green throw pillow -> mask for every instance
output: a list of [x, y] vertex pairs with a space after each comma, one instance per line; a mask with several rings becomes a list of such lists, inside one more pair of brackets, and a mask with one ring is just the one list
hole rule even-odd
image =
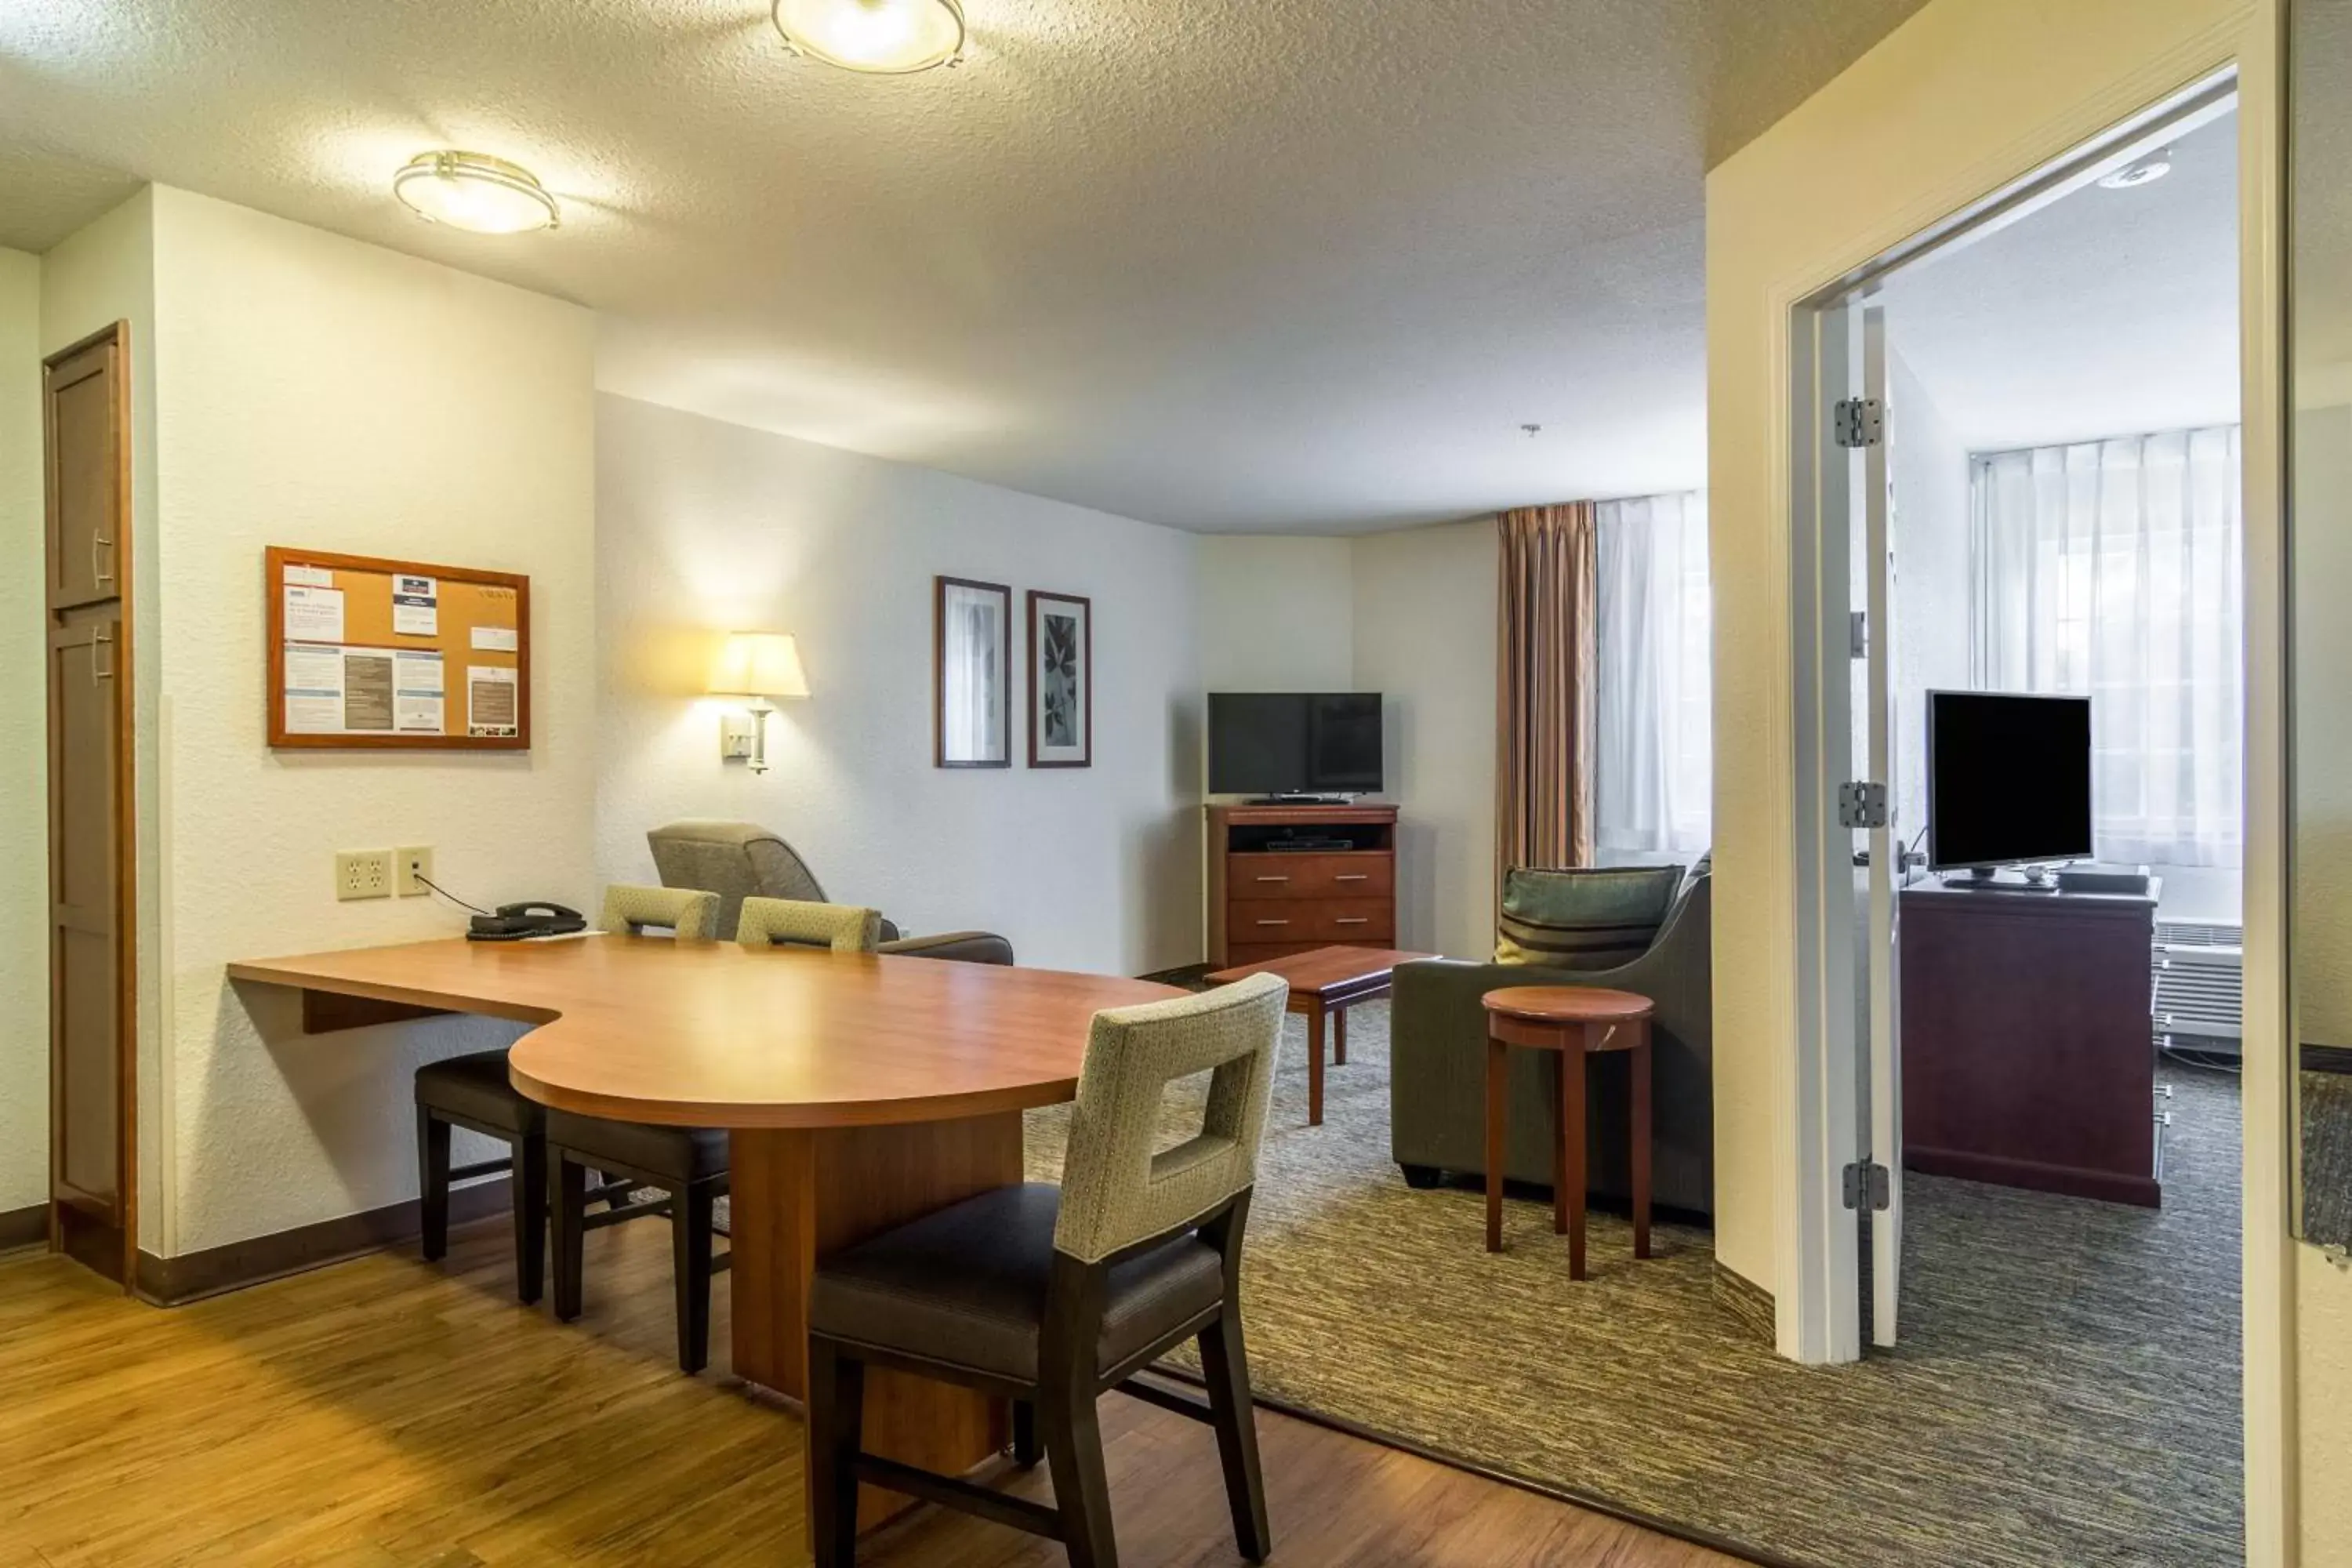
[[1576, 970], [1607, 970], [1631, 962], [1648, 951], [1669, 909], [1684, 875], [1679, 866], [1570, 869], [1514, 868], [1506, 878], [1496, 963]]

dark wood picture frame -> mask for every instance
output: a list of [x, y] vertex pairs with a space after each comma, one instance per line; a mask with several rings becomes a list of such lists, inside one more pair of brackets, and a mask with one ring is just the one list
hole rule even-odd
[[[1012, 764], [1011, 736], [1011, 618], [1013, 596], [1009, 585], [941, 574], [934, 578], [934, 765], [940, 768], [1009, 768]], [[1000, 602], [998, 666], [1003, 689], [999, 696], [997, 758], [949, 759], [946, 730], [947, 645], [945, 633], [948, 596], [951, 587], [996, 595]]]
[[[531, 627], [529, 576], [516, 574], [268, 545], [265, 552], [265, 633], [267, 644], [268, 744], [275, 749], [525, 751], [531, 747]], [[417, 731], [367, 734], [293, 732], [287, 730], [285, 695], [285, 572], [289, 565], [339, 572], [431, 576], [438, 581], [511, 591], [515, 603], [516, 733], [511, 736], [481, 736], [447, 732]], [[461, 684], [458, 674], [468, 657], [488, 666], [504, 664], [503, 651], [457, 645], [455, 630], [444, 630], [433, 642], [417, 641], [417, 648], [435, 647], [445, 656], [444, 682]], [[445, 704], [466, 700], [464, 692], [445, 689]]]
[[[1092, 722], [1091, 600], [1088, 596], [1033, 589], [1027, 593], [1028, 631], [1027, 704], [1028, 710], [1028, 765], [1033, 768], [1083, 768], [1092, 766]], [[1043, 619], [1047, 606], [1058, 604], [1081, 607], [1079, 641], [1076, 649], [1079, 691], [1078, 710], [1079, 756], [1045, 757], [1041, 716], [1046, 690]]]

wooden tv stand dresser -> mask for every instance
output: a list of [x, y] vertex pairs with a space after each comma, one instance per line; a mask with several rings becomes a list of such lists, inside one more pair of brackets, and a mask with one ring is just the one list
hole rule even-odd
[[[1392, 805], [1213, 805], [1206, 808], [1208, 963], [1215, 969], [1251, 963], [1328, 946], [1393, 947], [1396, 934], [1395, 840], [1398, 808]], [[1303, 839], [1329, 839], [1334, 847], [1321, 849], [1281, 848]]]

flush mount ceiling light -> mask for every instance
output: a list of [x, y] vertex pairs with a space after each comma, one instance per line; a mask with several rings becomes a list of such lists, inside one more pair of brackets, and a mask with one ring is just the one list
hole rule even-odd
[[2126, 164], [2100, 178], [2097, 184], [2106, 189], [2126, 189], [2151, 183], [2163, 177], [2171, 171], [2171, 148], [2165, 148]]
[[908, 74], [959, 61], [967, 34], [959, 0], [772, 0], [772, 21], [788, 47], [797, 53], [849, 69], [872, 74]]
[[394, 175], [394, 194], [414, 211], [428, 220], [478, 233], [510, 234], [560, 226], [560, 213], [556, 201], [530, 172], [508, 161], [485, 154], [456, 151], [440, 151], [418, 154]]

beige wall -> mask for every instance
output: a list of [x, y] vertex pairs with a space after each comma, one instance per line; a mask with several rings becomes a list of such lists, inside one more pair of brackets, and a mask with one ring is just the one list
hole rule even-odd
[[[439, 879], [481, 904], [534, 895], [589, 903], [595, 756], [593, 319], [579, 308], [198, 195], [153, 190], [161, 637], [154, 686], [161, 737], [170, 998], [163, 1084], [173, 1142], [161, 1194], [169, 1256], [412, 1198], [415, 1192], [410, 1073], [426, 1056], [508, 1038], [507, 1026], [453, 1019], [309, 1037], [296, 1031], [287, 994], [230, 987], [222, 970], [228, 959], [456, 933], [463, 917], [432, 899], [336, 903], [330, 866], [336, 849], [432, 844]], [[528, 754], [272, 752], [265, 744], [263, 548], [271, 542], [520, 572], [532, 577], [534, 746]]]
[[[1024, 963], [1134, 974], [1196, 962], [1201, 954], [1200, 704], [1193, 536], [926, 470], [606, 395], [598, 400], [597, 503], [602, 685], [597, 866], [605, 879], [652, 880], [646, 828], [683, 816], [747, 818], [777, 828], [803, 852], [832, 897], [874, 904], [911, 932], [983, 927], [1007, 934]], [[932, 765], [932, 577], [945, 573], [1013, 588], [1013, 767], [940, 771]], [[1026, 593], [1036, 588], [1092, 599], [1094, 765], [1084, 769], [1026, 768]], [[770, 723], [771, 771], [760, 775], [717, 754], [721, 702], [698, 695], [718, 635], [731, 626], [787, 630], [797, 637], [813, 696], [784, 704]]]
[[47, 1194], [47, 901], [46, 817], [37, 805], [45, 797], [46, 725], [39, 321], [39, 262], [31, 255], [0, 248], [0, 798], [11, 805], [0, 817], [0, 1214], [46, 1204]]
[[[1797, 1231], [1791, 1130], [1796, 1122], [1790, 791], [1792, 660], [1789, 618], [1788, 312], [1794, 302], [1942, 216], [2233, 58], [2241, 66], [2248, 515], [2250, 661], [2245, 1337], [2249, 1558], [2254, 1564], [2347, 1562], [2343, 1478], [2352, 1445], [2341, 1415], [2340, 1351], [2352, 1327], [2352, 1296], [2343, 1275], [2286, 1251], [2284, 1013], [2281, 998], [2277, 539], [2276, 148], [2274, 0], [1935, 0], [1864, 59], [1708, 178], [1708, 251], [1711, 465], [1717, 604], [1718, 1258], [1748, 1278], [1773, 1286]], [[2298, 1272], [2304, 1332], [2294, 1336]]]
[[1204, 691], [1334, 691], [1354, 689], [1354, 542], [1347, 538], [1223, 535], [1200, 538], [1197, 550], [1201, 677]]
[[1497, 536], [1492, 519], [1361, 537], [1354, 542], [1354, 685], [1385, 695], [1387, 793], [1402, 805], [1398, 891], [1399, 946], [1475, 959], [1493, 951]]

